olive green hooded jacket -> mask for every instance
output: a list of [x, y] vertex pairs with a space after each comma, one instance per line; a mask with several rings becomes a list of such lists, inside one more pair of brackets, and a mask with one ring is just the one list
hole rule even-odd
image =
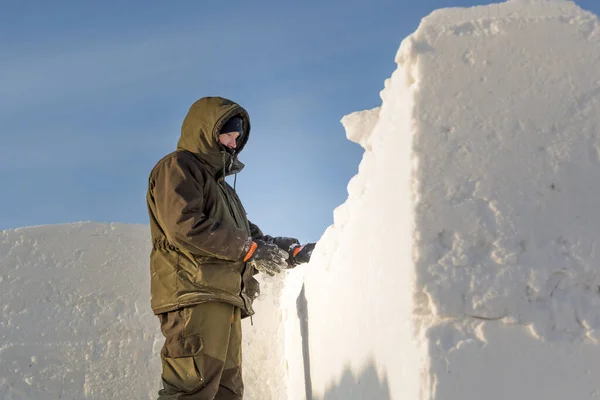
[[253, 315], [252, 302], [259, 292], [258, 283], [252, 276], [257, 272], [243, 261], [251, 243], [251, 238], [261, 238], [263, 235], [259, 228], [249, 222], [241, 202], [234, 190], [223, 180], [226, 176], [240, 171], [245, 166], [218, 141], [218, 135], [223, 124], [230, 118], [237, 115], [242, 117], [244, 122], [244, 133], [238, 140], [236, 155], [243, 149], [249, 138], [250, 124], [248, 113], [236, 103], [219, 97], [207, 97], [199, 100], [192, 105], [183, 123], [177, 150], [161, 159], [150, 173], [147, 200], [153, 246], [150, 258], [151, 280], [151, 305], [154, 313], [159, 314], [187, 306], [209, 301], [223, 301], [242, 308], [244, 316]]

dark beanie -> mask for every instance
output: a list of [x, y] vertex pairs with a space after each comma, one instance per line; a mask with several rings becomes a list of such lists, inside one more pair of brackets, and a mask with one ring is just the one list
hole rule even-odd
[[239, 116], [235, 116], [231, 118], [223, 125], [223, 126], [220, 131], [221, 134], [233, 132], [239, 132], [241, 136], [243, 133], [243, 119]]

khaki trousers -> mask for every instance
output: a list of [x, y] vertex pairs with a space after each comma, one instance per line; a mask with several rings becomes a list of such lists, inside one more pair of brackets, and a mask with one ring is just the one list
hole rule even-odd
[[243, 396], [241, 345], [241, 309], [229, 304], [220, 302], [207, 302], [159, 315], [162, 332], [166, 339], [161, 353], [163, 389], [159, 391], [159, 400], [241, 400]]

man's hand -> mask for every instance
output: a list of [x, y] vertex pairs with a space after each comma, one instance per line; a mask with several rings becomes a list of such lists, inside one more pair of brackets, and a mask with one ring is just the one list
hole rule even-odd
[[309, 243], [305, 245], [301, 245], [298, 239], [291, 237], [272, 237], [267, 235], [264, 238], [267, 242], [275, 244], [280, 248], [288, 253], [289, 257], [287, 260], [287, 264], [289, 269], [293, 268], [300, 264], [308, 262], [310, 260], [312, 252], [316, 244], [314, 243]]
[[267, 242], [262, 240], [255, 240], [252, 245], [245, 259], [247, 262], [257, 270], [273, 276], [278, 273], [287, 268], [287, 260], [289, 256], [287, 252], [278, 247], [276, 244]]
[[272, 243], [276, 245], [283, 250], [290, 254], [293, 248], [300, 244], [299, 240], [295, 238], [291, 237], [272, 237], [267, 234], [264, 238], [265, 241]]
[[317, 243], [308, 243], [304, 245], [299, 245], [299, 244], [295, 246], [291, 249], [289, 254], [288, 263], [290, 266], [292, 268], [300, 264], [309, 262], [313, 251]]

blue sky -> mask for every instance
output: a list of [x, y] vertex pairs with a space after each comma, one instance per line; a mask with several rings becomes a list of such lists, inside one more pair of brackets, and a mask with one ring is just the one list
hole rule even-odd
[[[2, 3], [0, 26], [0, 230], [24, 226], [85, 221], [147, 223], [145, 196], [148, 173], [157, 160], [175, 148], [182, 120], [191, 104], [200, 97], [217, 94], [237, 101], [249, 111], [253, 125], [250, 141], [239, 158], [248, 166], [237, 178], [237, 188], [252, 221], [272, 235], [294, 235], [304, 241], [317, 240], [331, 223], [333, 210], [347, 198], [346, 184], [357, 171], [363, 148], [347, 140], [340, 119], [347, 113], [380, 106], [379, 90], [395, 68], [393, 60], [401, 40], [415, 30], [421, 19], [436, 8], [481, 5], [494, 2], [462, 0], [267, 1], [254, 2], [156, 1], [104, 1], [100, 2], [23, 0]], [[576, 1], [582, 7], [600, 14], [600, 3], [596, 0]]]

